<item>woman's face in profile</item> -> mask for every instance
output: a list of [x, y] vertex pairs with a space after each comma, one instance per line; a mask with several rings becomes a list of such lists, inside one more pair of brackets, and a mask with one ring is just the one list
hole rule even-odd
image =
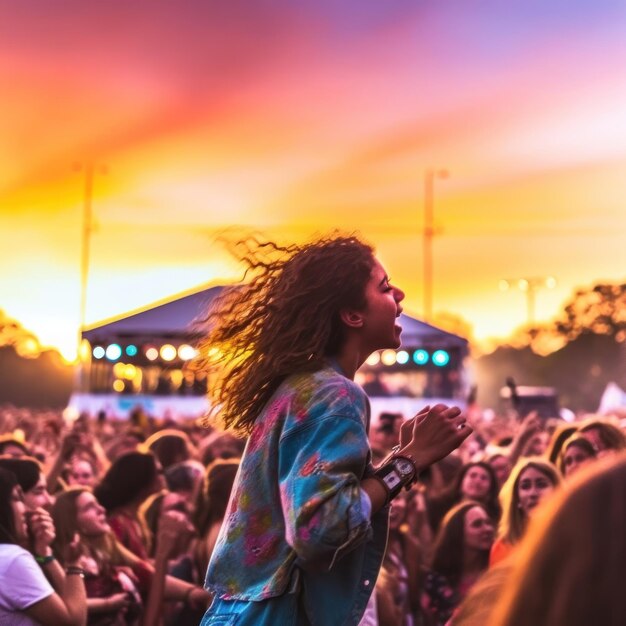
[[93, 537], [102, 535], [109, 531], [110, 527], [107, 521], [105, 510], [98, 502], [93, 494], [89, 492], [82, 492], [76, 500], [77, 519], [76, 520], [78, 529], [81, 535], [89, 537]]
[[20, 487], [16, 485], [13, 489], [11, 495], [11, 504], [13, 512], [15, 532], [15, 539], [19, 542], [27, 541], [28, 536], [28, 530], [26, 518], [26, 507], [24, 503], [22, 491]]

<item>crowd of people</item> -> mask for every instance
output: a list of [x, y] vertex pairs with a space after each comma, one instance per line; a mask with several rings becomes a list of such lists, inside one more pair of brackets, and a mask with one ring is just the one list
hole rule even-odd
[[4, 518], [0, 523], [0, 624], [91, 624], [100, 626], [142, 624], [198, 624], [212, 597], [203, 588], [203, 580], [217, 529], [220, 525], [243, 446], [242, 442], [231, 436], [212, 433], [194, 423], [177, 424], [177, 428], [159, 428], [153, 423], [130, 427], [129, 422], [92, 419], [82, 416], [68, 428], [61, 415], [6, 408], [1, 412], [0, 461], [0, 509]]
[[[69, 426], [57, 412], [38, 413], [6, 406], [0, 413], [0, 624], [198, 625], [212, 597], [202, 589], [207, 566], [220, 529], [245, 442], [192, 421], [161, 423], [146, 418], [132, 421], [93, 419], [83, 415]], [[418, 487], [391, 502], [388, 541], [382, 568], [363, 623], [369, 626], [438, 626], [464, 624], [622, 624], [626, 614], [614, 586], [626, 579], [624, 532], [626, 515], [626, 437], [618, 419], [585, 415], [573, 423], [529, 415], [522, 421], [473, 419], [474, 435], [458, 450], [421, 475]], [[400, 414], [383, 414], [371, 429], [370, 440], [375, 461], [383, 459], [403, 420]], [[595, 599], [581, 603], [575, 583], [586, 586], [608, 576], [607, 567], [613, 576]], [[565, 602], [563, 584], [572, 586]], [[605, 610], [606, 621], [595, 620]], [[525, 615], [532, 609], [542, 617]], [[594, 610], [588, 622], [581, 617]]]
[[544, 419], [534, 412], [520, 419], [489, 416], [443, 404], [423, 407], [415, 416], [385, 413], [372, 421], [367, 396], [354, 379], [358, 369], [374, 351], [400, 347], [403, 291], [392, 283], [372, 247], [353, 236], [336, 236], [285, 247], [252, 239], [239, 242], [239, 256], [247, 265], [250, 282], [224, 290], [207, 314], [196, 367], [207, 372], [209, 401], [228, 432], [206, 428], [195, 421], [157, 423], [136, 410], [129, 421], [83, 415], [69, 425], [58, 415], [36, 415], [10, 408], [0, 411], [0, 615], [0, 624], [200, 626], [566, 626], [624, 626], [626, 606], [621, 588], [626, 580], [626, 434], [620, 421], [588, 416], [572, 422]]

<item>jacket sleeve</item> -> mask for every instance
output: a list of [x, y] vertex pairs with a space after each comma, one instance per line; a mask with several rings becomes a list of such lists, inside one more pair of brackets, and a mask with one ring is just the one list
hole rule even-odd
[[279, 485], [286, 530], [286, 540], [295, 551], [300, 565], [305, 568], [330, 569], [337, 558], [366, 540], [371, 534], [370, 524], [371, 506], [369, 498], [359, 485], [369, 459], [369, 444], [362, 418], [356, 411], [351, 414], [332, 414], [319, 417], [291, 431], [281, 440], [279, 450]]

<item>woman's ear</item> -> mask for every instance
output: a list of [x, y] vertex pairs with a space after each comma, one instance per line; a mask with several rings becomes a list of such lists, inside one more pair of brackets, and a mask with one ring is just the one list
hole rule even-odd
[[343, 323], [347, 326], [351, 328], [359, 328], [363, 326], [364, 320], [362, 313], [353, 310], [345, 309], [340, 310], [340, 317]]

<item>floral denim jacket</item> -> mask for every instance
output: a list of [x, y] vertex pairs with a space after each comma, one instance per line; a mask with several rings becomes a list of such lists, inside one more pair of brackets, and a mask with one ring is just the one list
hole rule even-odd
[[[311, 624], [358, 624], [374, 586], [385, 549], [387, 530], [387, 509], [380, 510], [370, 521], [371, 507], [368, 496], [360, 489], [360, 481], [372, 471], [368, 438], [369, 404], [367, 397], [359, 386], [329, 366], [314, 373], [293, 375], [284, 381], [264, 408], [247, 443], [226, 514], [207, 572], [205, 586], [223, 600], [260, 602], [292, 593], [298, 593], [300, 609]], [[255, 624], [263, 623], [257, 614]]]

